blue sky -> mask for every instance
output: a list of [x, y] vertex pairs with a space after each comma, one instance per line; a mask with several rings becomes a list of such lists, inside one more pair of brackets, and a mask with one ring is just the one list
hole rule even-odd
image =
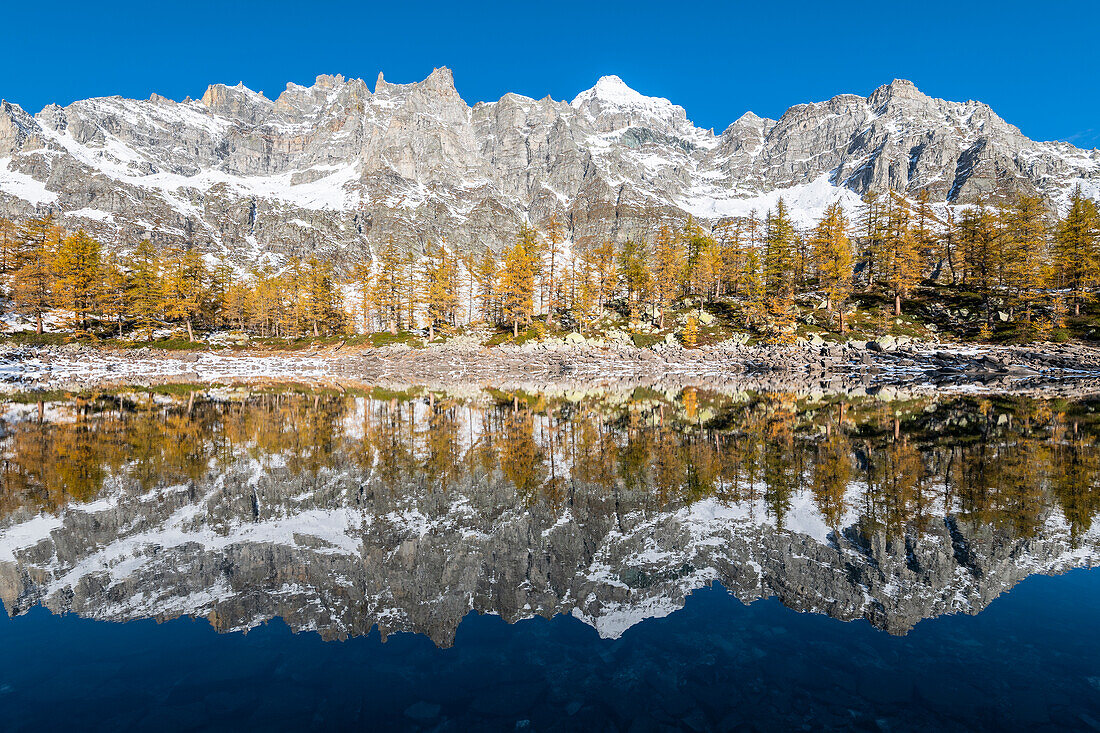
[[308, 84], [321, 72], [374, 79], [381, 69], [390, 82], [418, 81], [440, 64], [454, 69], [457, 89], [468, 102], [497, 99], [506, 91], [568, 100], [606, 74], [617, 74], [641, 93], [666, 97], [683, 106], [696, 124], [721, 130], [748, 109], [775, 118], [792, 104], [823, 99], [842, 92], [866, 93], [896, 77], [908, 78], [930, 95], [957, 100], [980, 99], [1032, 138], [1068, 140], [1084, 147], [1100, 146], [1100, 3], [1076, 0], [1048, 3], [927, 0], [923, 3], [867, 2], [734, 2], [709, 4], [664, 2], [448, 3], [402, 0], [381, 3], [196, 0], [186, 3], [56, 1], [49, 3], [16, 2], [5, 8], [0, 96], [36, 112], [47, 103], [114, 94], [145, 99], [152, 91], [176, 99], [199, 96], [210, 82], [244, 83], [274, 98], [289, 81]]

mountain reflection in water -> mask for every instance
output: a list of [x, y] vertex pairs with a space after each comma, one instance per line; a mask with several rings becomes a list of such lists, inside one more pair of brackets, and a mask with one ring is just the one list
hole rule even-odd
[[707, 392], [531, 395], [477, 394], [247, 392], [223, 389], [165, 394], [119, 393], [83, 400], [6, 404], [2, 420], [3, 471], [0, 498], [0, 598], [13, 616], [36, 606], [98, 619], [205, 617], [218, 630], [248, 629], [274, 617], [327, 638], [412, 630], [448, 647], [468, 611], [499, 614], [506, 621], [568, 613], [613, 639], [644, 618], [668, 616], [692, 591], [716, 581], [744, 602], [775, 595], [785, 606], [847, 620], [861, 618], [892, 633], [903, 634], [923, 619], [956, 612], [975, 613], [1025, 577], [1092, 565], [1100, 555], [1100, 533], [1092, 522], [1100, 507], [1100, 450], [1096, 404], [988, 397], [853, 398]]

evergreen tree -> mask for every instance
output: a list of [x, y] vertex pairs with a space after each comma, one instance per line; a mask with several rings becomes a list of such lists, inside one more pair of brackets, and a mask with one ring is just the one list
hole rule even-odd
[[926, 263], [937, 263], [933, 270], [933, 280], [942, 268], [942, 262], [936, 262], [942, 248], [938, 230], [940, 222], [931, 205], [928, 189], [921, 189], [918, 194], [913, 213], [913, 233], [918, 249], [918, 256], [921, 261]]
[[423, 304], [422, 289], [419, 279], [420, 271], [420, 257], [414, 250], [407, 250], [402, 260], [401, 277], [404, 304], [406, 315], [406, 320], [409, 329], [415, 329], [417, 321], [416, 316], [419, 307]]
[[765, 287], [760, 256], [756, 249], [750, 249], [746, 256], [742, 278], [746, 316], [748, 323], [758, 323], [765, 318], [766, 304]]
[[717, 272], [716, 297], [721, 298], [729, 292], [733, 292], [741, 287], [741, 276], [744, 270], [745, 250], [742, 241], [741, 221], [731, 219], [721, 222], [715, 226], [714, 233], [717, 244], [718, 254], [720, 265]]
[[878, 192], [868, 191], [862, 198], [862, 213], [860, 223], [861, 252], [862, 266], [864, 273], [865, 286], [868, 291], [874, 286], [875, 277], [880, 265], [879, 261], [883, 247], [884, 224], [882, 220], [882, 211]]
[[213, 329], [221, 327], [229, 322], [228, 309], [228, 300], [229, 294], [235, 280], [234, 270], [227, 258], [223, 255], [210, 273], [209, 285], [204, 306], [204, 318]]

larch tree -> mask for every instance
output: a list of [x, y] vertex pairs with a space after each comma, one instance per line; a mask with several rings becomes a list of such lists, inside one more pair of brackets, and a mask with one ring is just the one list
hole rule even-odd
[[458, 303], [458, 262], [454, 255], [447, 250], [445, 244], [429, 249], [426, 260], [425, 273], [425, 293], [424, 298], [428, 313], [429, 341], [434, 340], [436, 324], [454, 324]]
[[681, 280], [685, 267], [685, 255], [681, 240], [667, 226], [662, 225], [656, 234], [653, 262], [653, 291], [655, 303], [659, 312], [659, 327], [664, 330], [666, 312], [680, 292]]
[[166, 251], [163, 283], [162, 306], [167, 319], [184, 321], [190, 342], [194, 341], [193, 322], [200, 313], [205, 292], [207, 275], [206, 268], [201, 255], [195, 246], [173, 245]]
[[498, 292], [499, 268], [497, 258], [487, 246], [481, 257], [476, 263], [473, 275], [477, 283], [481, 301], [481, 308], [483, 319], [488, 322], [497, 320], [496, 313], [498, 309]]
[[103, 281], [101, 307], [108, 319], [115, 321], [119, 339], [123, 336], [124, 319], [131, 313], [131, 305], [129, 295], [131, 286], [130, 275], [124, 268], [116, 250], [112, 250], [107, 256], [103, 264]]
[[393, 241], [389, 239], [378, 255], [378, 270], [375, 276], [372, 288], [372, 300], [378, 311], [380, 321], [393, 335], [397, 334], [401, 318], [403, 298], [402, 255]]
[[891, 192], [885, 215], [885, 223], [881, 240], [879, 262], [887, 284], [894, 298], [894, 316], [901, 316], [902, 300], [908, 297], [911, 290], [920, 280], [922, 270], [919, 244], [910, 223], [910, 213], [907, 202]]
[[765, 247], [764, 276], [767, 314], [769, 318], [771, 339], [778, 341], [790, 340], [794, 319], [795, 260], [797, 243], [795, 230], [785, 203], [780, 198], [774, 212], [768, 214], [765, 225]]
[[236, 328], [243, 331], [254, 313], [258, 299], [260, 285], [258, 281], [250, 288], [249, 283], [240, 278], [234, 278], [231, 282], [226, 297], [225, 313], [228, 324], [235, 324]]
[[1045, 206], [1038, 196], [1020, 193], [1010, 204], [1002, 208], [1000, 215], [1005, 233], [1000, 251], [1002, 260], [1003, 282], [1009, 294], [1012, 311], [1021, 310], [1024, 315], [1024, 322], [1031, 325], [1033, 308], [1049, 276], [1046, 260], [1048, 237]]
[[962, 282], [975, 288], [982, 300], [985, 321], [983, 327], [983, 331], [992, 327], [992, 299], [996, 280], [1002, 231], [993, 212], [984, 202], [979, 200], [976, 205], [964, 210], [957, 223], [957, 238], [959, 253], [965, 265]]
[[368, 248], [364, 247], [354, 257], [351, 263], [349, 277], [349, 282], [358, 300], [358, 307], [357, 312], [362, 321], [363, 333], [370, 333], [370, 313], [371, 293], [373, 282], [373, 262]]
[[19, 231], [15, 224], [9, 219], [0, 217], [0, 274], [8, 274], [14, 269], [19, 238]]
[[608, 299], [614, 289], [614, 283], [616, 276], [616, 251], [613, 241], [605, 240], [591, 252], [593, 261], [597, 287], [597, 302], [598, 314], [602, 316]]
[[31, 219], [20, 230], [15, 272], [11, 282], [13, 300], [17, 308], [35, 318], [37, 334], [43, 334], [43, 316], [53, 307], [55, 298], [54, 287], [53, 259], [61, 244], [63, 233], [53, 216], [48, 215]]
[[1054, 237], [1054, 264], [1057, 281], [1060, 287], [1069, 290], [1074, 308], [1074, 315], [1079, 316], [1081, 303], [1092, 297], [1092, 289], [1096, 287], [1100, 278], [1100, 220], [1096, 202], [1084, 197], [1079, 185], [1070, 198], [1069, 207], [1064, 217], [1059, 220]]
[[874, 285], [875, 276], [880, 267], [879, 261], [883, 244], [884, 225], [882, 219], [882, 209], [877, 192], [869, 191], [862, 197], [862, 213], [860, 219], [861, 257], [864, 275], [864, 284], [869, 292]]
[[97, 309], [103, 285], [103, 274], [101, 270], [101, 254], [99, 242], [86, 234], [82, 229], [63, 238], [53, 258], [53, 269], [56, 280], [55, 285], [56, 305], [72, 313], [72, 322], [74, 327], [81, 330], [87, 330], [87, 315]]
[[158, 321], [161, 311], [162, 293], [160, 253], [149, 239], [143, 239], [138, 244], [129, 258], [128, 267], [130, 272], [129, 285], [129, 299], [131, 311], [137, 329], [142, 332], [151, 340], [153, 330]]
[[328, 333], [337, 333], [342, 329], [341, 315], [342, 311], [338, 304], [339, 299], [332, 261], [310, 257], [305, 266], [304, 275], [303, 299], [305, 304], [304, 313], [314, 337], [320, 337], [322, 328]]
[[619, 258], [620, 279], [624, 285], [630, 323], [635, 323], [640, 318], [641, 304], [647, 299], [650, 286], [650, 273], [648, 265], [648, 248], [643, 240], [631, 239], [624, 243]]
[[585, 324], [589, 324], [595, 320], [600, 295], [596, 259], [593, 248], [585, 247], [579, 251], [579, 262], [575, 277], [576, 281], [574, 285], [573, 309], [579, 320]]
[[705, 246], [700, 255], [699, 270], [697, 277], [697, 287], [705, 294], [707, 299], [711, 300], [720, 297], [723, 279], [724, 265], [723, 251], [717, 241], [711, 237], [707, 237]]
[[553, 326], [555, 318], [555, 310], [557, 302], [557, 291], [559, 284], [556, 278], [558, 265], [563, 254], [563, 246], [566, 240], [565, 227], [555, 213], [546, 226], [546, 253], [548, 261], [547, 274], [547, 326]]
[[852, 285], [852, 253], [848, 230], [849, 224], [840, 204], [836, 202], [826, 209], [824, 217], [818, 224], [813, 233], [812, 242], [819, 271], [821, 286], [826, 296], [826, 306], [829, 311], [838, 314], [838, 332], [844, 333], [844, 316], [845, 302], [851, 291]]
[[500, 286], [504, 318], [512, 324], [514, 338], [518, 336], [520, 322], [530, 323], [533, 311], [534, 281], [534, 271], [533, 252], [537, 251], [536, 233], [526, 225], [522, 225], [513, 245], [506, 250], [500, 280]]

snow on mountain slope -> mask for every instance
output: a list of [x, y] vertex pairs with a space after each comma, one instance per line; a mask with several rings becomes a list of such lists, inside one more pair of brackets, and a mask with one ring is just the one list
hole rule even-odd
[[469, 106], [457, 92], [449, 69], [437, 69], [423, 82], [393, 85], [380, 75], [372, 92], [362, 80], [320, 75], [311, 87], [292, 84], [274, 101], [241, 85], [211, 85], [199, 100], [97, 98], [47, 108], [32, 116], [10, 102], [0, 105], [0, 214], [17, 217], [53, 209], [69, 224], [127, 243], [148, 235], [192, 241], [212, 252], [224, 251], [243, 264], [297, 250], [339, 254], [391, 239], [415, 248], [442, 237], [457, 247], [501, 246], [524, 220], [539, 224], [555, 214], [567, 221], [576, 244], [644, 235], [656, 219], [695, 216], [707, 221], [768, 210], [782, 196], [803, 226], [835, 199], [853, 207], [862, 193], [888, 187], [910, 195], [925, 189], [938, 201], [963, 202], [1007, 188], [1037, 191], [1058, 205], [1076, 184], [1091, 193], [1100, 190], [1100, 151], [1082, 151], [1066, 143], [1034, 143], [979, 102], [948, 102], [927, 97], [909, 82], [897, 80], [864, 97], [849, 94], [791, 108], [777, 121], [746, 113], [719, 135], [691, 124], [684, 109], [667, 100], [639, 94], [616, 76], [606, 76], [568, 103], [509, 94], [497, 101]]

